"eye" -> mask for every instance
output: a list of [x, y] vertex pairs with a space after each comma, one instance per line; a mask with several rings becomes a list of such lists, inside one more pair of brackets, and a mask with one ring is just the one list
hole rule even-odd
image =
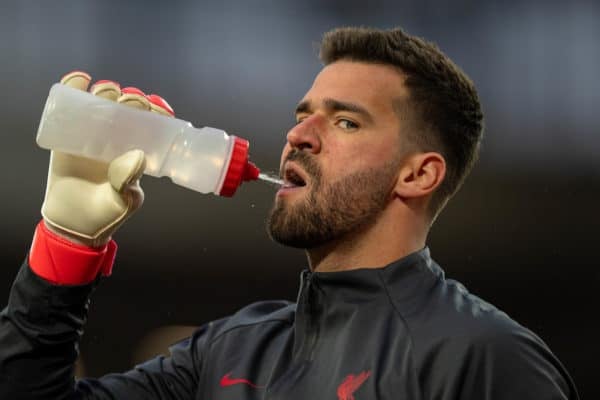
[[336, 122], [337, 127], [338, 126], [344, 130], [351, 131], [355, 130], [359, 128], [359, 125], [352, 121], [347, 119], [341, 119]]

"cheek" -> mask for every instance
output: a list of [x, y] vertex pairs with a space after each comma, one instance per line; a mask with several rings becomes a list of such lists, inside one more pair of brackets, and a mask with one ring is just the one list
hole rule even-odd
[[388, 143], [375, 143], [371, 140], [360, 144], [355, 143], [353, 146], [347, 146], [340, 144], [334, 146], [337, 162], [343, 173], [345, 169], [353, 171], [369, 169], [389, 163], [396, 155], [396, 148]]
[[383, 134], [375, 140], [371, 140], [370, 142], [363, 145], [363, 150], [362, 155], [366, 163], [374, 165], [378, 165], [387, 164], [397, 159], [400, 153], [400, 140], [399, 136], [394, 131], [393, 134]]

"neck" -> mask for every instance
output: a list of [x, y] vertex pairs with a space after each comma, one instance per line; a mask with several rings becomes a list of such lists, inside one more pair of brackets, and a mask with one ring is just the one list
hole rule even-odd
[[349, 233], [340, 238], [319, 247], [306, 250], [311, 270], [318, 272], [331, 272], [364, 268], [381, 268], [399, 259], [423, 248], [425, 244], [429, 227], [407, 209], [400, 213], [395, 210], [385, 210], [377, 220], [361, 229]]

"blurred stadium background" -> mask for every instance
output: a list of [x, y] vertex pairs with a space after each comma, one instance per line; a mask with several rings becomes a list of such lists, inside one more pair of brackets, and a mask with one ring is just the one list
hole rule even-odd
[[[600, 3], [593, 1], [382, 1], [172, 1], [68, 1], [46, 2], [9, 0], [0, 2], [0, 136], [1, 243], [0, 302], [4, 307], [11, 283], [27, 252], [44, 193], [48, 153], [36, 147], [34, 137], [48, 88], [64, 73], [79, 68], [99, 79], [111, 79], [165, 96], [180, 117], [198, 126], [214, 126], [250, 139], [252, 159], [265, 170], [276, 171], [287, 129], [293, 124], [293, 109], [320, 69], [316, 46], [323, 32], [340, 25], [398, 26], [435, 42], [471, 76], [479, 89], [488, 124], [480, 164], [433, 228], [429, 246], [449, 277], [462, 281], [473, 292], [498, 306], [544, 339], [571, 372], [583, 398], [600, 398], [597, 380], [600, 328], [597, 296], [600, 290], [600, 264], [598, 258], [600, 183]], [[172, 184], [166, 179], [144, 178], [146, 205], [116, 236], [120, 249], [112, 278], [101, 285], [94, 295], [90, 318], [81, 347], [85, 373], [94, 376], [130, 368], [137, 361], [163, 350], [164, 344], [186, 334], [188, 328], [228, 314], [251, 301], [269, 298], [295, 299], [300, 270], [306, 265], [303, 253], [270, 243], [263, 225], [275, 191], [266, 184], [245, 184], [231, 200], [196, 193]]]

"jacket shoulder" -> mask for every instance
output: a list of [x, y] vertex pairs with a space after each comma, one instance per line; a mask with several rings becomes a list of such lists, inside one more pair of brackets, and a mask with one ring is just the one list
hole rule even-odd
[[[469, 292], [463, 285], [455, 281], [442, 279], [435, 290], [428, 307], [430, 313], [413, 324], [412, 336], [415, 350], [414, 356], [419, 369], [421, 382], [426, 382], [424, 391], [435, 398], [446, 392], [468, 394], [467, 398], [484, 398], [486, 393], [501, 393], [511, 395], [523, 394], [525, 398], [548, 398], [560, 394], [567, 398], [576, 398], [574, 386], [566, 370], [544, 342], [534, 333], [514, 320], [494, 306]], [[511, 384], [510, 388], [505, 387], [507, 382]], [[472, 385], [465, 382], [478, 382]], [[541, 397], [534, 395], [543, 393]]]
[[249, 304], [236, 312], [228, 318], [225, 323], [221, 324], [218, 332], [215, 332], [215, 338], [223, 334], [236, 329], [270, 323], [287, 325], [293, 323], [296, 309], [295, 303], [283, 300], [272, 300], [270, 301], [261, 301]]
[[431, 313], [420, 322], [431, 329], [431, 338], [445, 341], [460, 347], [469, 347], [474, 344], [483, 342], [488, 344], [498, 342], [502, 343], [515, 337], [523, 335], [528, 336], [535, 341], [541, 341], [535, 334], [517, 322], [495, 306], [468, 291], [461, 283], [450, 279], [442, 279], [428, 303]]

